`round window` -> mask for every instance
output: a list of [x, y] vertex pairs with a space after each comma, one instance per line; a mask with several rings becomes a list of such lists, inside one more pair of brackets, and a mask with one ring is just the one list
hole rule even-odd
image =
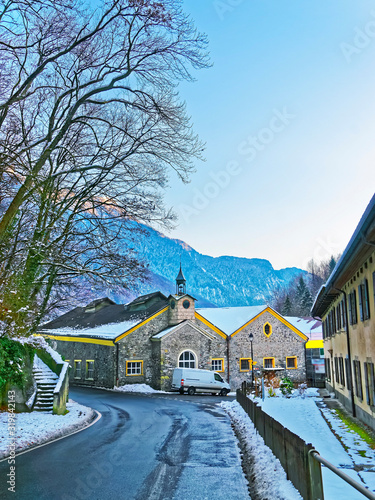
[[187, 309], [190, 307], [190, 302], [188, 300], [184, 300], [183, 302], [183, 306], [186, 310]]
[[172, 300], [170, 304], [171, 309], [174, 309], [176, 304], [174, 300]]

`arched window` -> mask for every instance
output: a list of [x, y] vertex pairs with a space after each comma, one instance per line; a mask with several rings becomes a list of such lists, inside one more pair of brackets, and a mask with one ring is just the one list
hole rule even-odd
[[183, 352], [182, 352], [179, 358], [178, 365], [179, 367], [184, 368], [195, 368], [196, 366], [196, 359], [194, 353], [190, 351], [185, 351]]

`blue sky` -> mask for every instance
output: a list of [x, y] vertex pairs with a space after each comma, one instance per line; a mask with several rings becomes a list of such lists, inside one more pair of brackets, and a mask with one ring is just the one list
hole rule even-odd
[[363, 0], [316, 0], [312, 2], [281, 0], [216, 0], [210, 1], [184, 0], [184, 10], [190, 14], [199, 30], [207, 33], [213, 68], [195, 73], [196, 83], [182, 84], [180, 93], [192, 118], [195, 130], [206, 144], [206, 163], [196, 163], [197, 171], [186, 186], [172, 178], [165, 199], [179, 215], [178, 227], [167, 235], [182, 239], [198, 251], [212, 256], [229, 255], [252, 258], [266, 258], [277, 268], [291, 266], [304, 267], [312, 257], [318, 260], [343, 251], [374, 191], [375, 129], [375, 3]]

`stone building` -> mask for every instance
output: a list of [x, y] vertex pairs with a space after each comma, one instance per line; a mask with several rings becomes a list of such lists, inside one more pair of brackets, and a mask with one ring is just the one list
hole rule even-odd
[[290, 322], [267, 305], [260, 306], [217, 308], [195, 308], [196, 299], [186, 292], [186, 282], [181, 269], [176, 280], [176, 293], [167, 297], [158, 291], [138, 298], [126, 305], [119, 305], [107, 298], [94, 301], [84, 307], [79, 307], [44, 325], [40, 333], [51, 339], [55, 348], [71, 363], [71, 384], [111, 387], [131, 383], [146, 383], [155, 388], [170, 389], [173, 369], [178, 366], [214, 370], [221, 373], [234, 390], [244, 381], [250, 381], [254, 369], [257, 374], [269, 371], [288, 375], [295, 382], [305, 381], [305, 343], [309, 338]]
[[327, 386], [346, 407], [357, 417], [375, 429], [375, 299], [375, 194], [364, 213], [347, 246], [331, 275], [316, 297], [312, 310], [312, 315], [322, 317], [323, 323], [324, 350], [326, 369]]

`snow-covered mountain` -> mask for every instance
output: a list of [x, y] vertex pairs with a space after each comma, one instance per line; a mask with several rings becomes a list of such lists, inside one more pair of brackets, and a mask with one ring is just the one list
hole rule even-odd
[[198, 307], [217, 306], [241, 306], [262, 304], [268, 302], [271, 293], [276, 287], [285, 286], [297, 276], [307, 272], [294, 267], [278, 270], [274, 269], [269, 261], [264, 259], [250, 259], [227, 256], [213, 257], [201, 254], [182, 241], [170, 238], [159, 232], [147, 226], [142, 226], [144, 234], [140, 236], [134, 244], [134, 248], [140, 257], [147, 263], [150, 273], [150, 282], [140, 286], [138, 293], [147, 293], [158, 290], [166, 294], [175, 293], [175, 281], [181, 260], [183, 272], [187, 281], [187, 291], [196, 298]]

